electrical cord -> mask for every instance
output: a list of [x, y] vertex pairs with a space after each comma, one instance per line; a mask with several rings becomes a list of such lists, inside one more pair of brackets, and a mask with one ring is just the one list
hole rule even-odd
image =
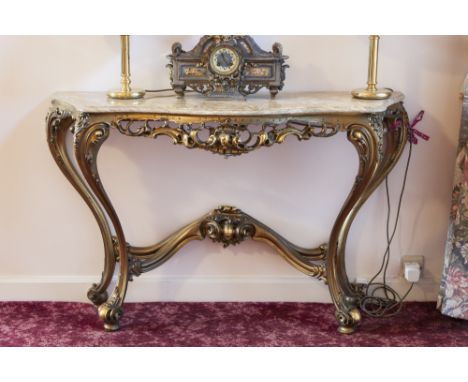
[[[148, 93], [157, 93], [173, 91], [175, 90], [171, 88], [166, 88], [164, 89], [145, 89], [145, 92]], [[183, 92], [188, 93], [193, 92], [193, 90], [188, 89], [190, 90], [186, 90]], [[173, 93], [172, 96], [176, 96], [177, 94]]]
[[171, 88], [167, 88], [163, 89], [145, 89], [145, 92], [150, 93], [155, 93], [171, 91], [174, 89]]
[[[390, 228], [391, 206], [388, 179], [388, 174], [385, 180], [387, 207], [386, 232], [387, 245], [380, 268], [376, 274], [371, 279], [365, 288], [365, 295], [360, 302], [360, 307], [363, 312], [369, 316], [376, 317], [388, 317], [393, 316], [400, 312], [403, 302], [413, 288], [414, 283], [411, 283], [410, 287], [402, 297], [391, 287], [387, 283], [386, 277], [391, 251], [391, 244], [395, 235], [400, 215], [401, 207], [407, 179], [408, 172], [412, 154], [413, 143], [411, 139], [409, 141], [409, 150], [403, 180], [402, 186], [399, 198], [394, 226], [390, 236]], [[383, 276], [383, 282], [373, 282], [382, 272]], [[384, 296], [379, 296], [382, 292]]]

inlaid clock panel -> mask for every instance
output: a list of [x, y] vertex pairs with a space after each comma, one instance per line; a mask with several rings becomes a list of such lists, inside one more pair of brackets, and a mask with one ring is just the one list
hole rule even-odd
[[183, 51], [180, 43], [175, 43], [172, 48], [172, 54], [168, 57], [172, 60], [169, 65], [171, 72], [171, 84], [175, 92], [179, 95], [183, 95], [187, 87], [208, 96], [232, 96], [239, 95], [244, 96], [255, 93], [264, 87], [268, 89], [273, 97], [283, 88], [285, 76], [285, 70], [288, 66], [283, 63], [287, 57], [282, 54], [282, 46], [276, 42], [273, 46], [272, 52], [267, 52], [261, 49], [250, 36], [234, 36], [213, 35], [202, 37], [197, 45], [190, 51]]

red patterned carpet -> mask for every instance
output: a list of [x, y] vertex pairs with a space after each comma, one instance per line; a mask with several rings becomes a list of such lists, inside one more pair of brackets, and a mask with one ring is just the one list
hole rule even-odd
[[400, 314], [391, 318], [374, 318], [364, 317], [359, 331], [352, 335], [337, 334], [332, 305], [313, 303], [182, 303], [170, 302], [125, 304], [120, 331], [112, 333], [104, 332], [92, 305], [79, 303], [45, 302], [0, 302], [0, 346], [468, 346], [468, 321], [457, 320], [442, 315], [436, 310], [433, 302], [407, 302]]

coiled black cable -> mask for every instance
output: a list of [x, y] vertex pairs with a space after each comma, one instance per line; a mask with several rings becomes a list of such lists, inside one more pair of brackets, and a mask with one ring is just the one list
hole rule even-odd
[[[386, 234], [387, 245], [380, 268], [365, 287], [365, 295], [360, 302], [360, 310], [369, 316], [376, 317], [387, 317], [395, 315], [400, 312], [404, 300], [408, 295], [414, 286], [413, 282], [402, 297], [391, 287], [387, 283], [386, 277], [390, 256], [391, 248], [391, 244], [395, 235], [400, 215], [403, 197], [406, 185], [407, 177], [412, 154], [413, 141], [409, 139], [409, 150], [399, 199], [395, 221], [392, 233], [390, 233], [391, 202], [389, 193], [388, 174], [385, 180], [387, 207]], [[373, 282], [382, 272], [383, 276], [383, 282]]]

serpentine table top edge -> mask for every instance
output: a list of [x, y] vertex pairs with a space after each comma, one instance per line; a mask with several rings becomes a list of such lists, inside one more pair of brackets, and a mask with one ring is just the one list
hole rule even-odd
[[104, 92], [59, 92], [52, 95], [51, 100], [53, 107], [64, 108], [77, 113], [103, 114], [110, 113], [116, 114], [121, 113], [160, 114], [198, 116], [206, 116], [215, 115], [225, 117], [234, 117], [253, 116], [262, 117], [286, 115], [291, 116], [327, 114], [360, 114], [367, 113], [371, 114], [384, 112], [389, 106], [404, 101], [404, 95], [396, 90], [389, 99], [383, 100], [364, 100], [354, 99], [349, 92], [283, 92], [272, 98], [267, 94], [256, 94], [245, 99], [241, 98], [208, 98], [199, 94], [189, 93], [182, 97], [178, 97], [171, 93], [149, 93], [141, 100], [117, 100], [109, 99]]

